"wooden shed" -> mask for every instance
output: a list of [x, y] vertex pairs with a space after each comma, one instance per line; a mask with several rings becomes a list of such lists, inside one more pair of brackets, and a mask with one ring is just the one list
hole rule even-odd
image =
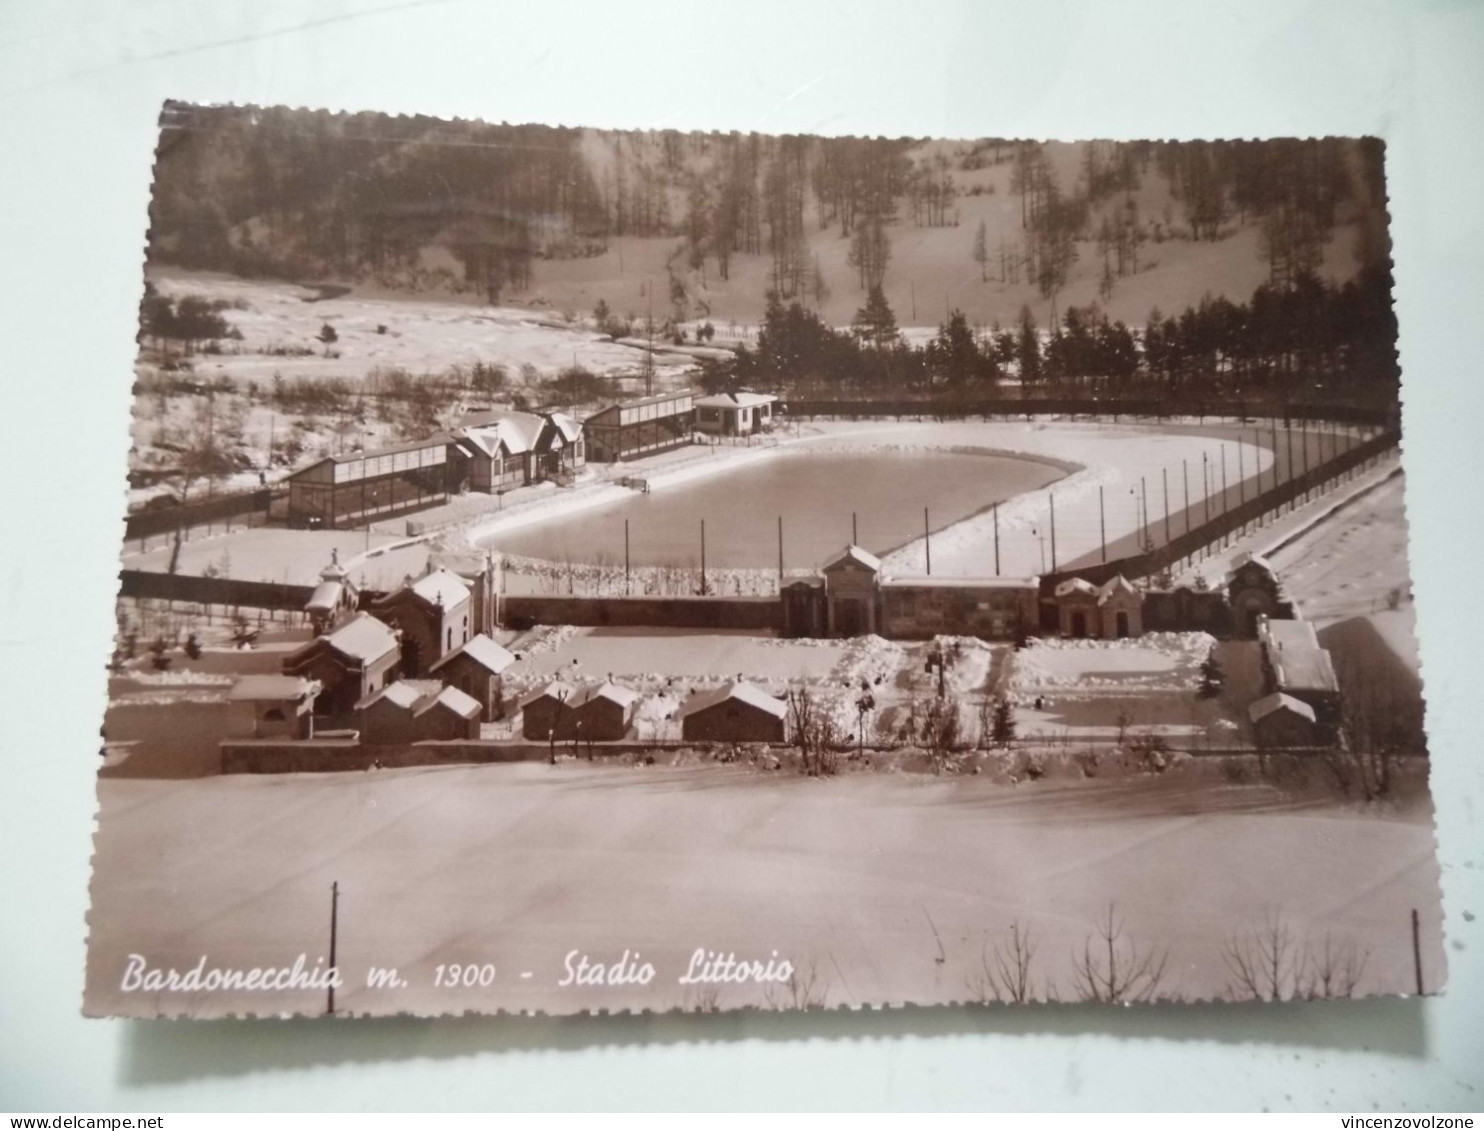
[[757, 742], [783, 742], [786, 738], [787, 703], [746, 682], [731, 682], [719, 688], [695, 693], [681, 709], [682, 735], [687, 741], [744, 743]]
[[1315, 710], [1307, 703], [1284, 693], [1274, 693], [1257, 700], [1248, 709], [1257, 746], [1264, 749], [1304, 748], [1323, 744]]

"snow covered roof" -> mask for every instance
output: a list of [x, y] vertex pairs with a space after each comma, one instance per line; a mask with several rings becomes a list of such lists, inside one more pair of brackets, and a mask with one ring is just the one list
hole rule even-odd
[[775, 403], [778, 399], [774, 394], [761, 394], [743, 391], [744, 392], [717, 394], [697, 399], [694, 403], [699, 407], [747, 408]]
[[231, 701], [275, 701], [300, 700], [307, 696], [311, 698], [318, 695], [322, 685], [317, 681], [295, 676], [266, 674], [257, 674], [240, 677], [226, 696]]
[[337, 464], [351, 463], [404, 452], [424, 450], [430, 448], [445, 447], [451, 439], [447, 434], [437, 433], [426, 438], [363, 451], [333, 454], [325, 458]]
[[312, 612], [329, 612], [334, 610], [338, 605], [344, 593], [344, 584], [337, 580], [325, 580], [317, 584], [305, 606], [306, 610]]
[[510, 410], [496, 410], [488, 412], [469, 414], [464, 417], [457, 435], [475, 445], [487, 455], [494, 455], [502, 441], [509, 454], [519, 454], [535, 450], [545, 422], [540, 415]]
[[441, 605], [446, 609], [451, 609], [469, 598], [469, 588], [466, 582], [455, 574], [440, 566], [426, 574], [409, 586], [412, 592], [430, 605]]
[[881, 562], [879, 558], [858, 546], [851, 544], [824, 562], [820, 569], [825, 572], [851, 561], [874, 572], [880, 572]]
[[417, 680], [398, 680], [365, 697], [356, 704], [356, 710], [363, 710], [382, 700], [405, 710], [412, 711], [427, 703], [439, 694], [443, 687], [439, 681]]
[[1288, 691], [1307, 691], [1338, 692], [1338, 683], [1329, 652], [1321, 647], [1278, 649], [1269, 653], [1274, 670], [1275, 682], [1279, 688]]
[[341, 627], [319, 639], [336, 651], [350, 658], [366, 662], [377, 660], [398, 648], [398, 641], [395, 632], [387, 624], [368, 613], [362, 611]]
[[884, 588], [898, 587], [903, 588], [934, 587], [976, 589], [1009, 589], [1018, 590], [1039, 588], [1039, 577], [1023, 577], [925, 576], [881, 577], [880, 585]]
[[516, 661], [513, 654], [483, 632], [472, 637], [464, 644], [435, 663], [430, 670], [436, 671], [453, 661], [457, 656], [466, 656], [493, 674], [499, 674]]
[[466, 719], [473, 718], [481, 713], [479, 702], [461, 690], [452, 686], [443, 686], [433, 699], [418, 713], [438, 707], [443, 707]]
[[1281, 649], [1319, 648], [1317, 635], [1312, 624], [1305, 620], [1282, 618], [1264, 618], [1260, 625], [1259, 632], [1260, 638], [1272, 646]]
[[1256, 701], [1249, 706], [1248, 713], [1254, 723], [1279, 710], [1287, 710], [1302, 717], [1311, 723], [1316, 722], [1316, 715], [1312, 707], [1303, 701], [1283, 693], [1273, 693]]
[[1137, 590], [1123, 575], [1119, 574], [1105, 582], [1099, 589], [1099, 605], [1105, 603], [1116, 593], [1120, 592], [1137, 596]]
[[581, 426], [575, 419], [566, 413], [554, 412], [548, 414], [548, 418], [567, 442], [573, 442], [581, 436]]
[[1271, 574], [1277, 574], [1267, 558], [1259, 554], [1243, 551], [1237, 554], [1231, 561], [1231, 567], [1228, 573], [1229, 578], [1233, 576], [1244, 567], [1250, 565], [1256, 566]]
[[562, 680], [553, 680], [528, 694], [520, 700], [520, 705], [523, 709], [532, 703], [544, 698], [571, 700], [573, 691], [572, 685]]
[[608, 681], [598, 684], [590, 685], [578, 693], [569, 703], [574, 707], [579, 707], [599, 698], [611, 701], [623, 708], [629, 707], [640, 698], [639, 693], [627, 687]]
[[1054, 596], [1058, 598], [1076, 593], [1092, 596], [1098, 594], [1098, 589], [1090, 582], [1083, 578], [1075, 577], [1062, 582], [1055, 587]]
[[741, 702], [778, 718], [784, 718], [788, 709], [786, 702], [770, 694], [753, 684], [745, 682], [732, 682], [708, 691], [698, 691], [688, 699], [679, 712], [679, 717], [683, 718], [725, 702], [732, 701]]

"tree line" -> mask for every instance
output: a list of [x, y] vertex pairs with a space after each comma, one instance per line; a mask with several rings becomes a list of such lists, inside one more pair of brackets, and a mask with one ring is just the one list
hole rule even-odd
[[1305, 273], [1290, 287], [1265, 282], [1246, 303], [1209, 297], [1175, 315], [1152, 311], [1145, 326], [1136, 328], [1110, 318], [1096, 306], [1068, 308], [1055, 324], [1043, 330], [1027, 307], [1014, 327], [972, 328], [962, 311], [953, 310], [932, 339], [919, 348], [905, 342], [883, 293], [874, 287], [848, 330], [833, 329], [801, 303], [770, 295], [755, 349], [741, 348], [733, 362], [707, 367], [707, 386], [773, 385], [814, 395], [892, 393], [996, 395], [1007, 382], [1051, 392], [1177, 395], [1237, 399], [1255, 390], [1274, 390], [1297, 397], [1321, 389], [1330, 400], [1395, 401], [1399, 382], [1389, 270], [1373, 267], [1339, 286]]

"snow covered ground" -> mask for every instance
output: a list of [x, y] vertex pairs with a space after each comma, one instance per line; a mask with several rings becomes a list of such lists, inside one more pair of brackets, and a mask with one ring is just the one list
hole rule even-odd
[[[1296, 789], [1195, 779], [1208, 759], [1154, 777], [996, 784], [982, 777], [856, 774], [824, 781], [736, 766], [596, 766], [572, 762], [298, 776], [101, 782], [85, 1008], [128, 1015], [322, 1012], [324, 993], [126, 994], [120, 983], [130, 953], [155, 966], [282, 966], [327, 955], [331, 881], [339, 883], [338, 958], [347, 979], [336, 1005], [348, 1013], [635, 1010], [803, 1004], [949, 1003], [983, 998], [984, 964], [1016, 922], [1033, 936], [1035, 994], [1077, 998], [1072, 959], [1113, 903], [1126, 944], [1169, 956], [1159, 994], [1196, 1000], [1230, 992], [1226, 947], [1271, 915], [1282, 915], [1296, 939], [1352, 946], [1367, 957], [1357, 994], [1411, 992], [1410, 912], [1421, 909], [1425, 984], [1440, 989], [1444, 964], [1430, 810], [1424, 802], [1368, 812]], [[677, 982], [695, 948], [790, 960], [813, 987], [724, 986], [714, 998]], [[559, 986], [569, 952], [613, 964], [628, 950], [657, 969], [651, 986]], [[494, 963], [494, 977], [482, 990], [436, 988], [438, 964]], [[396, 967], [404, 988], [374, 991], [365, 984], [369, 966]]]
[[[481, 305], [469, 300], [347, 296], [317, 299], [315, 290], [290, 284], [170, 270], [151, 275], [159, 292], [169, 298], [192, 295], [233, 304], [221, 313], [243, 340], [221, 342], [222, 347], [240, 352], [193, 357], [194, 373], [203, 378], [222, 376], [267, 387], [274, 376], [363, 378], [374, 369], [400, 367], [415, 373], [442, 372], [452, 365], [499, 362], [515, 376], [527, 364], [548, 376], [575, 363], [598, 373], [638, 373], [642, 362], [644, 342], [619, 343], [555, 312]], [[655, 360], [657, 377], [668, 381], [695, 364], [695, 355], [659, 344]], [[336, 339], [328, 351], [318, 338], [324, 324], [335, 329]], [[311, 351], [303, 356], [282, 356], [266, 351], [298, 347]]]
[[1204, 633], [1150, 633], [1135, 639], [1115, 640], [1038, 639], [1010, 656], [1004, 692], [1015, 708], [1018, 737], [1054, 743], [1111, 742], [1158, 734], [1185, 748], [1229, 748], [1245, 741], [1247, 729], [1242, 711], [1256, 695], [1249, 680], [1236, 680], [1221, 697], [1199, 698], [1200, 666], [1214, 647], [1224, 670], [1247, 665], [1239, 653], [1251, 647], [1238, 641], [1221, 645]]

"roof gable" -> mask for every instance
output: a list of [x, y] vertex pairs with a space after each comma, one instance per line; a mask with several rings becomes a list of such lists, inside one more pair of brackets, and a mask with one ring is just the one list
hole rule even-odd
[[494, 674], [499, 674], [515, 662], [515, 655], [484, 633], [480, 633], [472, 637], [464, 644], [435, 663], [431, 670], [436, 671], [462, 657]]
[[822, 572], [835, 572], [846, 569], [863, 568], [873, 573], [879, 572], [881, 568], [880, 558], [852, 543], [830, 558], [820, 567]]

